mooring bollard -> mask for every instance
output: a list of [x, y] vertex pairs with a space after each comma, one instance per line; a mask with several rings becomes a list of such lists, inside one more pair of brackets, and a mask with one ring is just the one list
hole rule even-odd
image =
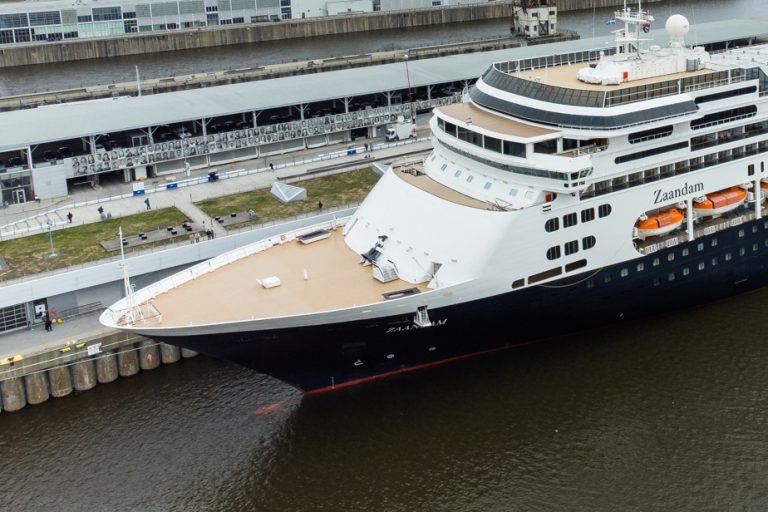
[[0, 394], [2, 397], [3, 406], [5, 411], [10, 412], [14, 412], [23, 409], [26, 405], [26, 400], [22, 378], [13, 378], [0, 382]]
[[35, 373], [29, 374], [24, 377], [27, 403], [35, 405], [42, 403], [48, 400], [50, 396], [47, 379], [46, 378], [45, 372], [37, 372]]
[[142, 370], [146, 371], [155, 369], [160, 366], [161, 360], [157, 342], [146, 340], [140, 343], [139, 356], [140, 366]]
[[72, 369], [74, 384], [74, 388], [77, 392], [91, 390], [97, 383], [96, 370], [92, 359], [84, 359], [74, 364]]
[[103, 384], [112, 382], [118, 378], [117, 358], [113, 352], [108, 351], [97, 357], [95, 362], [96, 370], [96, 375], [98, 383]]
[[57, 398], [66, 396], [72, 393], [73, 388], [72, 385], [72, 379], [69, 366], [64, 366], [62, 367], [52, 368], [48, 371], [50, 383], [50, 387], [51, 395]]
[[181, 356], [184, 358], [192, 358], [197, 356], [198, 352], [189, 349], [183, 348], [181, 350]]
[[118, 358], [118, 369], [120, 377], [125, 377], [132, 376], [138, 373], [139, 369], [139, 360], [138, 353], [133, 346], [126, 346], [118, 349], [117, 360]]
[[161, 360], [163, 364], [172, 364], [178, 362], [181, 356], [179, 347], [173, 345], [169, 345], [165, 343], [160, 343], [160, 348]]

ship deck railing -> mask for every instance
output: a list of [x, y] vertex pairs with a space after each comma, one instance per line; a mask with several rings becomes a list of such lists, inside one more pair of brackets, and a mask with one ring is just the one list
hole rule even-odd
[[[730, 228], [735, 227], [750, 221], [755, 220], [756, 216], [755, 212], [751, 210], [744, 210], [739, 213], [708, 220], [697, 220], [694, 229], [694, 234], [693, 239], [696, 240]], [[635, 246], [641, 254], [646, 255], [653, 253], [666, 248], [670, 248], [689, 241], [687, 232], [676, 231], [666, 235], [649, 237], [644, 240], [640, 239], [635, 240]], [[681, 229], [685, 229], [685, 221], [683, 224]]]

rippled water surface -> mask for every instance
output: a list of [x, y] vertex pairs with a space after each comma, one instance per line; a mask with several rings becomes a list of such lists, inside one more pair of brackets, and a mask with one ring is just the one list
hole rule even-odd
[[100, 387], [86, 393], [0, 416], [0, 494], [4, 510], [147, 510], [151, 511], [422, 510], [472, 511], [503, 510], [767, 510], [768, 504], [768, 343], [765, 336], [768, 288], [714, 304], [643, 322], [621, 324], [496, 355], [409, 374], [331, 394], [304, 398], [280, 382], [237, 367], [199, 357]]
[[[276, 63], [365, 53], [403, 48], [410, 48], [489, 38], [508, 37], [510, 20], [499, 19], [472, 23], [461, 23], [411, 29], [343, 34], [311, 39], [299, 39], [123, 57], [4, 69], [0, 73], [0, 96], [66, 89], [98, 84], [118, 83], [135, 80], [135, 66], [139, 66], [142, 78], [156, 78], [267, 65]], [[685, 0], [677, 2], [669, 1], [651, 4], [651, 10], [657, 20], [653, 28], [661, 28], [668, 15], [680, 13], [688, 17], [692, 24], [727, 19], [757, 16], [768, 16], [768, 3], [764, 0]], [[582, 37], [609, 36], [614, 27], [605, 26], [605, 21], [612, 18], [614, 8], [604, 9], [587, 9], [560, 14], [560, 27], [577, 31]]]

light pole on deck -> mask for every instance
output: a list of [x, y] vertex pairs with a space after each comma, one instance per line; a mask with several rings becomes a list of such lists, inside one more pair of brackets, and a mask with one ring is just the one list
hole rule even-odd
[[50, 248], [51, 250], [49, 255], [47, 255], [47, 258], [50, 259], [57, 257], [58, 255], [55, 251], [53, 242], [52, 233], [52, 224], [49, 222], [47, 226], [48, 227], [48, 231], [50, 244]]
[[412, 92], [408, 62], [409, 56], [407, 53], [403, 55], [406, 70], [406, 74], [408, 87], [408, 98], [409, 106], [411, 121], [413, 122], [415, 121], [413, 113], [413, 109]]
[[137, 93], [140, 98], [141, 95], [141, 84], [138, 66], [136, 64], [135, 67], [136, 78], [137, 88]]

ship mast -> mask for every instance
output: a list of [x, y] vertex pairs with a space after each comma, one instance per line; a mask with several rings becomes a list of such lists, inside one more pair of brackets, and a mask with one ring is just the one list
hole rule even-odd
[[120, 225], [118, 232], [121, 259], [121, 263], [123, 278], [124, 290], [127, 306], [127, 311], [124, 318], [128, 326], [132, 326], [137, 319], [144, 319], [140, 309], [135, 306], [134, 302], [133, 287], [130, 282], [128, 267], [125, 259], [122, 228]]
[[627, 5], [627, 1], [624, 0], [624, 9], [615, 11], [614, 18], [624, 23], [624, 29], [619, 29], [616, 33], [616, 53], [628, 55], [635, 52], [639, 60], [640, 56], [640, 42], [650, 40], [649, 38], [640, 38], [640, 30], [647, 32], [650, 28], [650, 23], [655, 20], [650, 14], [642, 10], [641, 0], [638, 0], [638, 10], [633, 13]]

